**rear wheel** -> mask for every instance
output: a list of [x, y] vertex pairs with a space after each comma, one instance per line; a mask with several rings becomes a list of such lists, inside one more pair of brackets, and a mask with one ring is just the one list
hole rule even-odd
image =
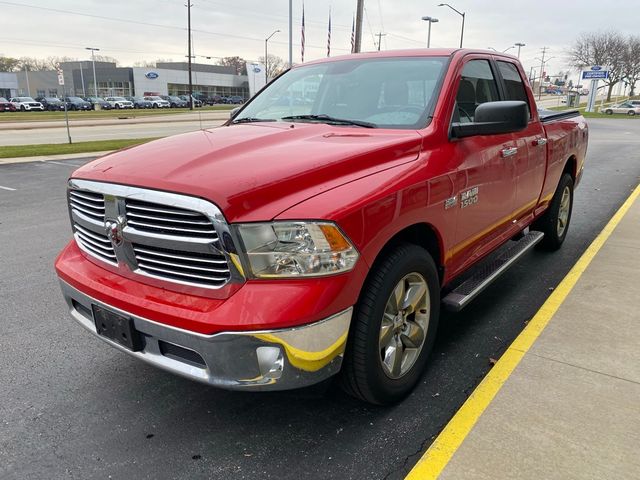
[[355, 310], [342, 371], [342, 385], [346, 392], [364, 401], [375, 404], [389, 404], [400, 400], [412, 390], [424, 369], [435, 338], [439, 316], [440, 296], [439, 280], [434, 262], [427, 251], [413, 244], [401, 244], [392, 250], [372, 270], [366, 282]]
[[629, 116], [633, 116], [635, 115], [635, 111], [634, 110], [630, 110], [629, 112], [628, 110], [628, 114]]
[[572, 176], [565, 172], [561, 178], [553, 198], [548, 209], [532, 226], [533, 229], [544, 233], [544, 237], [540, 244], [541, 247], [551, 251], [559, 249], [562, 245], [567, 235], [572, 212], [573, 198], [573, 190], [574, 184]]
[[606, 109], [608, 110], [605, 110], [605, 113], [608, 115], [612, 115], [613, 113], [614, 112], [610, 109]]

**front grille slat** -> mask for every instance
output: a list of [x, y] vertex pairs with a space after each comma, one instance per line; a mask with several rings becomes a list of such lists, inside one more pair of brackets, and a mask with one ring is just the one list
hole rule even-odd
[[168, 274], [168, 276], [179, 277], [184, 277], [185, 279], [199, 281], [204, 280], [212, 282], [222, 282], [226, 281], [228, 277], [222, 276], [205, 276], [200, 274], [196, 274], [179, 272], [175, 270], [170, 270], [144, 264], [138, 264], [143, 269], [149, 270], [152, 272], [159, 272], [162, 274]]
[[[94, 191], [71, 187], [69, 191], [69, 204], [72, 214], [75, 239], [83, 251], [91, 257], [115, 266], [129, 266], [126, 270], [151, 281], [162, 281], [177, 284], [217, 289], [227, 284], [232, 278], [232, 266], [222, 251], [216, 224], [219, 214], [215, 206], [196, 198], [174, 194], [163, 195], [157, 192], [134, 188], [123, 192], [120, 187], [103, 184]], [[114, 228], [124, 236], [115, 247], [106, 229], [108, 222], [114, 222], [108, 228]], [[119, 218], [124, 215], [124, 222]]]
[[166, 258], [182, 260], [193, 262], [199, 262], [213, 264], [222, 264], [227, 265], [227, 262], [224, 258], [218, 259], [200, 258], [193, 255], [187, 256], [176, 254], [171, 254], [164, 252], [159, 251], [155, 251], [143, 248], [136, 246], [135, 249], [136, 253], [148, 254], [163, 257], [161, 258]]
[[165, 261], [158, 260], [153, 258], [137, 254], [136, 257], [138, 259], [139, 265], [142, 265], [142, 262], [146, 263], [149, 262], [167, 267], [186, 268], [194, 270], [206, 272], [221, 273], [227, 273], [230, 271], [227, 269], [219, 269], [207, 267], [191, 265], [187, 266]]
[[180, 224], [194, 225], [198, 225], [211, 226], [211, 222], [208, 220], [198, 220], [176, 219], [165, 217], [147, 215], [137, 214], [139, 213], [128, 212], [128, 218], [143, 219], [142, 221], [152, 221], [168, 222]]

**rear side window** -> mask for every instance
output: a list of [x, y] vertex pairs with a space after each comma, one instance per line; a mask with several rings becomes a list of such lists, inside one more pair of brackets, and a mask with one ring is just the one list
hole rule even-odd
[[499, 100], [497, 84], [488, 60], [471, 60], [464, 66], [456, 98], [456, 106], [453, 121], [462, 123], [473, 122], [475, 117], [475, 110], [480, 104]]
[[527, 93], [520, 75], [515, 65], [511, 63], [502, 61], [498, 61], [497, 64], [505, 85], [506, 91], [506, 100], [524, 101], [529, 105]]

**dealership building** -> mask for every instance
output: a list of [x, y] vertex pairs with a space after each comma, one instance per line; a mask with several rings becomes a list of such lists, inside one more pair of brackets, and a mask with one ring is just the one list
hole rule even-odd
[[[147, 67], [118, 67], [113, 62], [95, 62], [95, 81], [93, 61], [78, 61], [76, 62], [63, 62], [61, 66], [65, 83], [64, 87], [59, 85], [57, 71], [44, 71], [34, 72], [24, 71], [0, 74], [0, 96], [29, 96], [36, 97], [47, 96], [60, 97], [64, 94], [79, 96], [96, 96], [96, 89], [99, 97], [118, 96], [168, 95], [186, 95], [189, 89], [188, 66], [187, 62], [158, 62], [155, 68]], [[192, 63], [192, 82], [194, 94], [209, 97], [214, 95], [227, 96], [240, 96], [246, 99], [251, 95], [247, 75], [237, 75], [233, 67]]]

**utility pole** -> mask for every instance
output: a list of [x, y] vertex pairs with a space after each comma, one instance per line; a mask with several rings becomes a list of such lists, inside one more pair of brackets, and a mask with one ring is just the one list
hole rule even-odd
[[544, 72], [544, 67], [546, 51], [548, 50], [548, 47], [544, 46], [542, 50], [542, 56], [540, 68], [540, 80], [539, 85], [538, 100], [542, 99], [541, 98], [542, 90], [542, 83]]
[[269, 39], [275, 35], [275, 34], [280, 32], [280, 30], [275, 30], [270, 36], [265, 39], [265, 60], [264, 64], [265, 72], [265, 86], [268, 82], [268, 43]]
[[379, 33], [374, 36], [377, 36], [378, 38], [378, 46], [377, 50], [380, 51], [381, 49], [381, 40], [382, 36], [386, 36], [386, 33], [379, 32]]
[[185, 6], [187, 7], [188, 15], [188, 64], [189, 100], [189, 106], [190, 110], [193, 110], [193, 95], [192, 72], [192, 54], [191, 27], [191, 7], [193, 6], [189, 0]]
[[94, 86], [94, 96], [97, 97], [99, 96], [97, 86], [96, 72], [95, 65], [95, 54], [94, 56], [95, 51], [99, 51], [101, 49], [90, 47], [86, 47], [85, 49], [91, 51], [92, 59], [93, 74]]
[[363, 20], [364, 0], [357, 0], [356, 15], [355, 36], [354, 49], [354, 53], [359, 53], [361, 50], [361, 46], [362, 30]]

